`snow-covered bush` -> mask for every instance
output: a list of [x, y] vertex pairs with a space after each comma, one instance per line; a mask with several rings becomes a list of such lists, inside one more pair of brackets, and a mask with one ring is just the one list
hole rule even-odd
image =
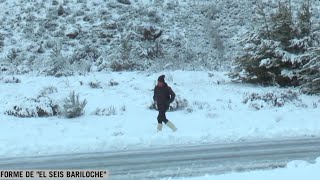
[[209, 109], [210, 107], [210, 105], [206, 102], [195, 101], [192, 103], [194, 104], [192, 105], [197, 107], [197, 109], [201, 110], [205, 109]]
[[26, 118], [27, 117], [45, 117], [58, 115], [60, 113], [58, 104], [53, 100], [50, 98], [46, 96], [41, 96], [37, 98], [22, 98], [21, 103], [20, 101], [19, 105], [15, 105], [11, 108], [5, 111], [5, 114], [13, 116]]
[[2, 52], [4, 45], [5, 47], [4, 41], [5, 39], [3, 35], [1, 33], [0, 36], [0, 52]]
[[13, 63], [14, 61], [14, 59], [15, 61], [18, 56], [18, 51], [15, 49], [11, 49], [8, 54], [7, 57], [8, 60]]
[[108, 86], [115, 86], [119, 85], [119, 83], [111, 79], [108, 84]]
[[91, 88], [98, 89], [102, 88], [101, 84], [100, 83], [102, 82], [90, 82], [89, 85]]
[[113, 106], [108, 106], [110, 107], [99, 109], [101, 108], [97, 108], [92, 114], [94, 115], [103, 116], [107, 116], [116, 115], [117, 113], [116, 108]]
[[74, 91], [70, 93], [69, 97], [65, 98], [63, 107], [64, 109], [64, 115], [68, 118], [74, 118], [80, 116], [84, 114], [84, 109], [87, 103], [86, 99], [81, 102], [79, 99], [79, 94], [75, 95], [75, 93]]
[[70, 71], [69, 73], [70, 65], [68, 59], [62, 55], [60, 45], [56, 44], [53, 48], [51, 54], [50, 59], [46, 60], [45, 61], [43, 65], [43, 66], [47, 67], [40, 73], [42, 73], [48, 76], [53, 76], [58, 77], [71, 75]]
[[301, 106], [301, 101], [299, 98], [299, 94], [296, 92], [289, 90], [284, 92], [278, 93], [261, 93], [263, 94], [255, 93], [246, 93], [243, 98], [243, 103], [248, 105], [253, 108], [258, 110], [263, 108], [274, 107], [281, 107], [288, 103], [293, 103], [297, 106]]
[[152, 110], [157, 110], [158, 108], [157, 109], [157, 104], [156, 103], [152, 101], [152, 103], [147, 107]]
[[130, 0], [117, 0], [117, 2], [124, 4], [129, 5], [131, 4]]
[[126, 110], [126, 106], [124, 105], [120, 107], [120, 111], [125, 112]]
[[169, 111], [183, 110], [184, 109], [187, 107], [188, 107], [188, 101], [186, 99], [179, 97], [181, 96], [176, 96], [175, 101], [170, 104]]
[[58, 89], [56, 87], [52, 86], [46, 86], [48, 87], [43, 87], [39, 94], [40, 98], [41, 97], [47, 96], [51, 94], [59, 92], [58, 91]]
[[60, 3], [56, 0], [52, 0], [52, 5], [58, 5]]
[[100, 50], [98, 48], [90, 46], [85, 46], [84, 48], [76, 49], [74, 54], [73, 55], [70, 60], [70, 64], [73, 64], [77, 62], [81, 62], [81, 60], [87, 61], [92, 63], [93, 62], [97, 61], [97, 60], [101, 55], [102, 54]]
[[127, 71], [138, 70], [138, 69], [142, 70], [143, 69], [142, 65], [140, 65], [135, 62], [131, 60], [126, 60], [122, 61], [124, 60], [116, 61], [116, 60], [112, 62], [111, 63], [110, 68], [114, 71]]
[[0, 79], [5, 83], [21, 83], [21, 80], [20, 79], [13, 76], [12, 77], [8, 77], [2, 78]]
[[0, 73], [10, 73], [11, 68], [12, 69], [10, 65], [7, 63], [0, 63]]

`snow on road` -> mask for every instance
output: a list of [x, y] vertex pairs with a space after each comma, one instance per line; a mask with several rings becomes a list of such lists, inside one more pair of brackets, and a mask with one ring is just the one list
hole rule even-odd
[[293, 161], [289, 163], [288, 164], [286, 168], [280, 169], [268, 170], [260, 171], [256, 171], [241, 173], [235, 173], [212, 176], [208, 175], [200, 177], [188, 178], [171, 178], [161, 179], [164, 180], [258, 180], [256, 179], [263, 180], [283, 180], [287, 179], [292, 180], [299, 180], [303, 179], [314, 180], [318, 180], [320, 177], [320, 158], [318, 158], [315, 164], [310, 164], [306, 162], [302, 161]]

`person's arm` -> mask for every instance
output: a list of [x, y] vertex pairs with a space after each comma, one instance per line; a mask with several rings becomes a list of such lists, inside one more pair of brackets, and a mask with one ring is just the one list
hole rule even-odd
[[169, 89], [170, 98], [170, 102], [171, 104], [174, 100], [176, 95], [171, 88], [172, 87], [168, 87]]
[[153, 99], [155, 103], [157, 101], [156, 96], [156, 86], [154, 89], [154, 92]]

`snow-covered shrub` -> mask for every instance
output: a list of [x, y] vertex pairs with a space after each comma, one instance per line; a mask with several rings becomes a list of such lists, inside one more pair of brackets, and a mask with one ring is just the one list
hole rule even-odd
[[142, 65], [138, 64], [134, 61], [130, 60], [119, 60], [121, 61], [114, 60], [116, 61], [112, 61], [110, 67], [113, 71], [126, 71], [130, 70], [128, 71], [136, 70], [141, 69], [139, 70], [143, 69]]
[[117, 2], [124, 4], [129, 5], [131, 4], [130, 0], [117, 0]]
[[77, 0], [77, 3], [82, 3], [87, 4], [87, 0]]
[[119, 85], [119, 83], [111, 79], [108, 84], [108, 86], [115, 86]]
[[313, 102], [313, 107], [315, 110], [318, 106], [317, 102]]
[[0, 63], [0, 72], [9, 72], [11, 70], [11, 66], [7, 63]]
[[161, 47], [160, 43], [157, 42], [153, 44], [148, 45], [150, 46], [145, 49], [142, 49], [140, 55], [141, 58], [145, 58], [152, 59], [156, 58], [163, 57], [163, 54], [164, 56], [162, 45]]
[[142, 58], [146, 58], [150, 59], [159, 58], [163, 56], [164, 55], [162, 43], [161, 45], [160, 41], [155, 41], [159, 38], [160, 38], [163, 32], [162, 30], [159, 30], [159, 28], [152, 26], [144, 26], [142, 27], [138, 27], [137, 32], [142, 37], [142, 41], [140, 45], [139, 56]]
[[21, 83], [21, 80], [17, 78], [12, 76], [13, 77], [7, 77], [3, 79], [3, 82], [6, 83]]
[[215, 113], [210, 112], [205, 115], [210, 119], [213, 119], [217, 117], [217, 114]]
[[43, 47], [43, 43], [42, 41], [39, 45], [39, 47], [36, 52], [41, 54], [42, 53], [46, 52], [45, 51]]
[[131, 38], [130, 33], [129, 35], [122, 37], [121, 38], [120, 51], [119, 49], [120, 53], [120, 59], [123, 61], [128, 61], [130, 59], [131, 53], [133, 47], [131, 41], [130, 43]]
[[65, 98], [63, 107], [64, 109], [64, 115], [68, 118], [74, 118], [83, 115], [84, 111], [84, 109], [87, 103], [86, 99], [81, 102], [79, 99], [79, 94], [75, 95], [75, 93], [74, 91], [70, 93], [69, 97]]
[[90, 46], [85, 46], [84, 48], [76, 49], [75, 52], [72, 57], [70, 61], [71, 64], [73, 64], [82, 60], [88, 61], [92, 63], [93, 62], [97, 61], [97, 60], [101, 55], [102, 54], [100, 50], [98, 48]]
[[125, 112], [126, 110], [126, 106], [124, 105], [120, 107], [120, 111]]
[[164, 3], [164, 0], [155, 0], [153, 1], [155, 6], [159, 6], [162, 7]]
[[43, 96], [42, 97], [58, 92], [58, 89], [56, 87], [52, 86], [46, 86], [48, 87], [43, 87], [39, 94], [39, 96]]
[[206, 109], [210, 108], [210, 105], [206, 102], [194, 101], [193, 104], [193, 106], [195, 106], [200, 110]]
[[299, 99], [299, 94], [290, 90], [288, 90], [288, 91], [280, 93], [265, 93], [261, 94], [255, 93], [246, 93], [243, 98], [243, 101], [241, 101], [245, 104], [247, 104], [251, 107], [258, 110], [263, 108], [272, 107], [281, 107], [285, 105], [287, 103], [293, 103], [297, 106], [301, 106], [301, 99]]
[[102, 88], [102, 87], [100, 83], [101, 82], [90, 82], [89, 85], [91, 88], [98, 89]]
[[52, 5], [56, 6], [57, 5], [60, 3], [56, 0], [52, 0]]
[[191, 107], [188, 107], [184, 110], [186, 111], [184, 112], [191, 113], [195, 110]]
[[163, 31], [161, 30], [159, 30], [155, 27], [151, 26], [149, 27], [144, 27], [139, 30], [141, 30], [140, 34], [144, 35], [143, 36], [142, 40], [154, 41], [159, 38], [162, 35]]
[[176, 97], [173, 103], [170, 104], [169, 111], [183, 110], [184, 109], [188, 106], [188, 102], [187, 100], [180, 97], [181, 96], [176, 96]]
[[57, 77], [66, 76], [70, 75], [70, 72], [68, 72], [70, 65], [68, 59], [61, 54], [61, 48], [57, 43], [53, 48], [51, 54], [50, 59], [46, 60], [44, 64], [43, 65], [47, 67], [41, 72], [48, 76], [53, 76]]
[[152, 8], [153, 9], [149, 9], [148, 14], [149, 20], [152, 22], [157, 24], [161, 22], [162, 20], [162, 19], [157, 10]]
[[104, 116], [116, 115], [117, 114], [116, 109], [114, 106], [110, 106], [106, 108], [101, 109], [99, 108], [98, 108], [92, 113], [93, 115]]
[[8, 60], [13, 63], [17, 58], [18, 56], [18, 52], [19, 54], [18, 50], [14, 49], [11, 49], [8, 54], [7, 57]]
[[5, 44], [4, 43], [5, 38], [4, 37], [1, 33], [0, 36], [0, 51], [1, 53]]
[[60, 5], [57, 11], [58, 16], [62, 16], [64, 13], [65, 12], [63, 6]]
[[25, 117], [23, 118], [30, 117], [42, 117], [55, 116], [59, 114], [59, 107], [57, 103], [53, 100], [50, 98], [46, 96], [40, 96], [42, 97], [34, 98], [23, 98], [19, 104], [20, 105], [14, 105], [12, 108], [5, 111], [5, 114], [8, 115], [19, 117]]
[[152, 110], [157, 110], [158, 108], [157, 109], [157, 104], [156, 103], [152, 101], [152, 103], [149, 103], [151, 104], [147, 107]]

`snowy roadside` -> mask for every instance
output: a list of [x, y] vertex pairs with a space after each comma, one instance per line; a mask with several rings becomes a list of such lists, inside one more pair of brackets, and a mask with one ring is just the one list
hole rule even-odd
[[[167, 116], [178, 128], [178, 132], [172, 133], [167, 127], [160, 133], [156, 133], [156, 122], [157, 111], [147, 108], [151, 105], [154, 85], [157, 78], [160, 74], [151, 74], [136, 72], [114, 73], [94, 73], [84, 76], [77, 76], [57, 78], [50, 77], [16, 76], [22, 83], [4, 83], [9, 77], [5, 76], [1, 77], [0, 96], [0, 130], [1, 134], [0, 141], [0, 157], [69, 153], [80, 152], [93, 152], [117, 149], [126, 149], [138, 147], [148, 147], [166, 145], [217, 142], [226, 142], [243, 141], [253, 139], [261, 139], [310, 136], [320, 136], [319, 107], [320, 97], [303, 95], [299, 94], [297, 89], [281, 89], [273, 87], [266, 88], [242, 84], [232, 84], [222, 72], [194, 72], [176, 71], [170, 73], [164, 72], [168, 83], [180, 98], [188, 100], [188, 106], [178, 111], [168, 112]], [[26, 107], [34, 106], [24, 99], [26, 98], [36, 98], [44, 87], [53, 86], [58, 90], [48, 95], [62, 106], [64, 98], [73, 90], [80, 95], [80, 100], [85, 99], [89, 102], [85, 108], [85, 115], [77, 118], [71, 119], [56, 116], [44, 118], [19, 118], [3, 114], [17, 104]], [[101, 88], [93, 88], [89, 86], [90, 82], [100, 82]], [[105, 113], [97, 113], [97, 108], [106, 109]]]
[[320, 173], [319, 171], [320, 167], [320, 158], [318, 158], [315, 164], [310, 164], [306, 162], [302, 161], [293, 161], [289, 163], [288, 164], [286, 168], [270, 170], [260, 171], [256, 171], [240, 173], [235, 173], [212, 176], [208, 175], [202, 177], [186, 178], [176, 178], [178, 179], [173, 178], [161, 179], [164, 180], [232, 180], [230, 179], [235, 180], [235, 179], [240, 180], [257, 180], [255, 179], [263, 180], [267, 180], [274, 179], [278, 180], [283, 179], [298, 180], [305, 179], [305, 178], [309, 180], [315, 180], [319, 179]]

